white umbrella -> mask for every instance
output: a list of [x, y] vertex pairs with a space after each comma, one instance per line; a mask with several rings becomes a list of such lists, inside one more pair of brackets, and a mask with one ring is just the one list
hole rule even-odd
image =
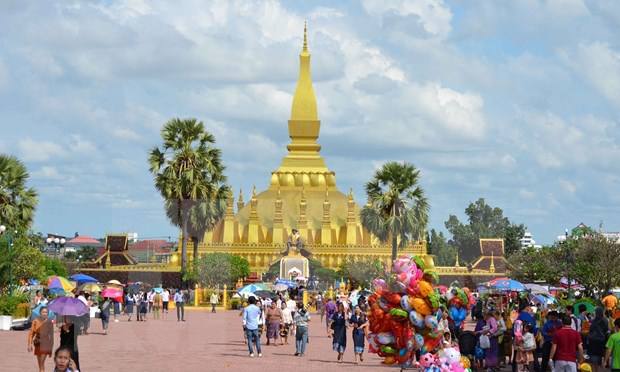
[[301, 276], [297, 276], [295, 279], [295, 280], [300, 281], [305, 281], [306, 279], [306, 278], [300, 275]]
[[545, 295], [549, 294], [548, 288], [538, 284], [530, 283], [528, 284], [524, 284], [527, 289], [533, 294], [545, 294]]

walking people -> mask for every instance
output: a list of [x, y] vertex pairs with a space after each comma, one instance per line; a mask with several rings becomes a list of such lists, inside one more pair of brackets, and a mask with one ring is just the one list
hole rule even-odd
[[282, 310], [276, 307], [276, 301], [272, 301], [269, 307], [266, 312], [267, 330], [267, 345], [270, 345], [270, 340], [273, 339], [273, 346], [277, 346], [279, 335], [280, 327], [282, 323]]
[[79, 356], [78, 344], [77, 340], [79, 331], [76, 330], [76, 325], [72, 322], [70, 317], [64, 315], [63, 323], [60, 328], [60, 347], [65, 347], [70, 349], [71, 357], [75, 364], [76, 369], [79, 370], [80, 369]]
[[542, 328], [543, 343], [542, 350], [542, 354], [541, 371], [547, 371], [549, 365], [550, 355], [552, 345], [552, 341], [555, 331], [562, 327], [562, 323], [558, 318], [558, 311], [550, 311], [547, 315], [547, 319]]
[[281, 345], [288, 344], [288, 337], [294, 320], [291, 311], [287, 306], [286, 303], [281, 303], [280, 307], [282, 312], [282, 324], [280, 332], [281, 341]]
[[153, 289], [152, 288], [150, 292], [149, 290], [147, 297], [148, 303], [148, 313], [151, 313], [153, 308], [154, 302], [154, 297], [155, 293]]
[[342, 363], [345, 350], [346, 350], [346, 341], [347, 315], [344, 304], [340, 301], [337, 306], [337, 312], [331, 317], [328, 333], [328, 337], [333, 337], [333, 350], [337, 352], [338, 354], [337, 360]]
[[[538, 332], [536, 321], [533, 315], [530, 307], [528, 303], [524, 303], [520, 305], [520, 311], [518, 316], [515, 322], [520, 321], [523, 330], [526, 324], [530, 324], [532, 326], [531, 330], [535, 336]], [[517, 372], [517, 346], [519, 341], [515, 336], [514, 341], [513, 355], [512, 364], [512, 372]], [[540, 366], [538, 360], [538, 358], [534, 358], [533, 365], [534, 371], [539, 371]], [[513, 336], [515, 330], [513, 328]]]
[[100, 318], [102, 322], [102, 326], [104, 334], [105, 335], [107, 335], [109, 322], [110, 313], [111, 301], [109, 298], [105, 298], [103, 303], [100, 306]]
[[336, 312], [337, 311], [337, 307], [334, 301], [330, 298], [328, 298], [326, 303], [324, 307], [325, 307], [326, 325], [326, 329], [329, 334], [329, 328], [331, 320], [331, 319]]
[[132, 321], [131, 320], [133, 314], [134, 304], [134, 298], [133, 294], [128, 292], [125, 297], [125, 312], [128, 316], [128, 321]]
[[493, 371], [497, 369], [498, 365], [498, 352], [499, 350], [497, 334], [498, 332], [498, 326], [497, 321], [493, 312], [491, 310], [485, 314], [485, 320], [486, 324], [484, 328], [482, 334], [487, 336], [489, 338], [490, 346], [486, 351], [485, 358], [485, 366], [488, 371]]
[[[611, 369], [612, 372], [620, 372], [620, 318], [616, 318], [614, 322], [614, 332], [607, 341], [606, 345], [605, 366]], [[612, 364], [610, 364], [610, 358], [612, 358]]]
[[360, 362], [363, 362], [363, 355], [365, 343], [365, 336], [366, 330], [369, 324], [366, 315], [362, 311], [359, 305], [354, 307], [354, 312], [349, 321], [349, 322], [353, 327], [352, 336], [354, 345], [355, 363], [358, 364], [358, 356]]
[[136, 310], [136, 315], [137, 321], [142, 321], [141, 312], [141, 307], [143, 299], [142, 292], [139, 292], [133, 295], [134, 306]]
[[162, 306], [162, 297], [160, 293], [155, 292], [153, 296], [153, 313], [154, 319], [159, 320], [160, 318], [160, 313]]
[[518, 363], [523, 367], [522, 370], [525, 371], [531, 371], [530, 365], [534, 359], [534, 352], [536, 349], [536, 343], [535, 338], [532, 332], [532, 325], [528, 323], [524, 325], [523, 337], [523, 341], [519, 347], [518, 354]]
[[218, 303], [219, 299], [218, 293], [214, 291], [211, 295], [210, 298], [210, 303], [212, 308], [211, 311], [212, 313], [216, 313], [216, 307]]
[[169, 306], [170, 294], [169, 290], [167, 288], [163, 290], [162, 297], [162, 318], [165, 320], [167, 318], [168, 310]]
[[603, 360], [607, 338], [609, 331], [609, 325], [608, 321], [604, 316], [604, 309], [598, 306], [595, 310], [595, 316], [590, 325], [589, 332], [587, 336], [588, 340], [588, 351], [589, 361], [592, 367], [592, 371], [595, 372], [602, 370]]
[[303, 357], [305, 353], [307, 342], [308, 344], [308, 323], [310, 320], [310, 315], [307, 310], [303, 306], [301, 303], [297, 305], [300, 310], [295, 313], [294, 320], [296, 331], [295, 335], [296, 347], [296, 351], [294, 355], [297, 356]]
[[184, 306], [185, 300], [182, 292], [180, 289], [175, 292], [174, 296], [174, 300], [176, 308], [177, 317], [177, 321], [185, 321], [184, 316]]
[[[78, 333], [81, 334], [88, 335], [88, 331], [90, 324], [90, 312], [89, 312], [78, 318]], [[80, 292], [78, 298], [82, 302], [90, 309], [92, 303], [89, 298], [91, 297], [88, 293]]]
[[27, 338], [27, 348], [28, 352], [32, 352], [34, 350], [35, 357], [36, 355], [39, 372], [45, 372], [45, 360], [49, 355], [51, 358], [54, 340], [53, 325], [51, 321], [48, 317], [48, 310], [46, 307], [42, 307], [39, 311], [39, 317], [34, 320]]
[[139, 311], [140, 311], [141, 319], [142, 321], [146, 321], [147, 311], [148, 313], [148, 308], [150, 305], [149, 301], [148, 292], [144, 292], [142, 296], [142, 299]]
[[253, 358], [255, 356], [253, 348], [254, 344], [256, 347], [256, 352], [258, 353], [258, 357], [262, 357], [261, 347], [260, 342], [260, 337], [258, 332], [259, 320], [262, 311], [256, 304], [256, 299], [253, 295], [248, 299], [248, 304], [243, 311], [243, 322], [244, 328], [246, 332], [247, 343], [249, 351], [249, 356]]
[[563, 327], [559, 329], [554, 333], [550, 357], [553, 361], [553, 372], [560, 372], [566, 371], [571, 372], [577, 372], [577, 360], [581, 363], [584, 358], [583, 347], [580, 333], [571, 328], [572, 320], [570, 316], [566, 314], [562, 319]]

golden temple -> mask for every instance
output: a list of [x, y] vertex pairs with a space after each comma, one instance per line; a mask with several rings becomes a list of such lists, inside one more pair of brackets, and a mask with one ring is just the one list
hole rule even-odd
[[[233, 195], [228, 198], [224, 217], [216, 225], [213, 231], [207, 232], [198, 248], [199, 254], [223, 252], [241, 256], [248, 260], [251, 270], [258, 278], [287, 253], [287, 241], [293, 229], [297, 229], [301, 235], [304, 251], [327, 268], [338, 269], [346, 258], [360, 259], [365, 258], [377, 259], [389, 266], [391, 258], [391, 246], [382, 243], [362, 227], [360, 220], [360, 207], [354, 200], [352, 190], [345, 194], [337, 188], [335, 172], [329, 169], [320, 153], [321, 147], [317, 142], [320, 131], [320, 123], [311, 75], [310, 55], [306, 27], [304, 27], [303, 47], [300, 56], [300, 70], [292, 104], [291, 115], [288, 121], [288, 130], [291, 141], [287, 147], [288, 152], [277, 169], [271, 173], [268, 189], [258, 193], [254, 187], [247, 203], [241, 190], [235, 202]], [[481, 256], [473, 265], [460, 266], [457, 258], [455, 267], [437, 267], [436, 271], [445, 285], [457, 280], [473, 289], [478, 282], [486, 281], [492, 277], [505, 276], [508, 269], [504, 256], [503, 239], [480, 239]], [[174, 282], [179, 280], [180, 262], [178, 251], [165, 263], [133, 264], [114, 263], [104, 259], [105, 254], [98, 261], [100, 265], [81, 269], [103, 277], [107, 275], [114, 279], [125, 276], [151, 282], [158, 282], [149, 275], [157, 272], [161, 281]], [[422, 255], [428, 263], [433, 264], [432, 256], [428, 255], [425, 241], [411, 242], [400, 253]], [[188, 242], [188, 255], [191, 260], [193, 245]]]
[[[291, 115], [288, 121], [288, 130], [291, 141], [287, 147], [288, 152], [277, 169], [272, 172], [268, 189], [261, 192], [252, 191], [249, 201], [245, 202], [241, 191], [236, 201], [236, 214], [233, 197], [229, 198], [224, 218], [213, 231], [206, 234], [198, 249], [199, 253], [226, 252], [242, 256], [248, 260], [252, 271], [258, 273], [266, 272], [270, 265], [280, 260], [285, 249], [287, 238], [293, 228], [300, 231], [306, 250], [325, 267], [337, 269], [346, 258], [373, 257], [389, 264], [392, 248], [379, 242], [361, 226], [359, 218], [360, 207], [355, 203], [351, 190], [346, 195], [337, 188], [335, 172], [329, 169], [320, 153], [321, 147], [317, 142], [320, 131], [320, 123], [311, 74], [311, 57], [308, 46], [307, 30], [304, 26], [303, 46], [299, 57], [300, 63], [299, 75], [292, 103]], [[407, 247], [404, 252], [420, 254], [426, 254], [426, 242], [417, 242]]]

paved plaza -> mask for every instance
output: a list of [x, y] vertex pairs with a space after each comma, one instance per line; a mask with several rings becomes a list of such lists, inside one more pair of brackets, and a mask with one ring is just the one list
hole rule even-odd
[[[352, 339], [349, 339], [344, 363], [339, 364], [336, 360], [336, 355], [331, 349], [331, 339], [326, 338], [325, 324], [320, 324], [320, 315], [313, 316], [310, 327], [310, 341], [304, 358], [295, 357], [294, 339], [289, 339], [289, 345], [279, 346], [266, 346], [262, 337], [263, 357], [250, 359], [248, 355], [247, 346], [243, 343], [241, 319], [237, 311], [220, 312], [213, 314], [203, 309], [187, 309], [185, 322], [176, 322], [176, 315], [171, 312], [167, 320], [150, 320], [146, 322], [126, 321], [124, 315], [117, 324], [111, 321], [109, 335], [103, 335], [100, 319], [92, 319], [90, 335], [79, 337], [80, 360], [82, 371], [204, 371], [268, 371], [355, 371], [396, 370], [382, 365], [376, 355], [366, 353], [364, 363], [357, 365], [353, 363]], [[34, 356], [26, 351], [26, 331], [0, 332], [0, 350], [4, 351], [3, 371], [36, 371], [36, 362]], [[48, 359], [46, 371], [53, 371], [53, 362]], [[59, 336], [56, 332], [55, 346], [59, 346]]]

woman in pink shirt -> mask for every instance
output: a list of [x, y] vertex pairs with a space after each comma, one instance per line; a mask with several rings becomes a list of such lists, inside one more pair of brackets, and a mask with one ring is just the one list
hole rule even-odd
[[485, 320], [486, 324], [483, 330], [483, 334], [486, 334], [489, 338], [490, 344], [490, 348], [486, 350], [485, 361], [485, 365], [487, 369], [496, 369], [498, 366], [498, 354], [499, 348], [497, 335], [498, 329], [498, 324], [492, 311], [485, 314]]

